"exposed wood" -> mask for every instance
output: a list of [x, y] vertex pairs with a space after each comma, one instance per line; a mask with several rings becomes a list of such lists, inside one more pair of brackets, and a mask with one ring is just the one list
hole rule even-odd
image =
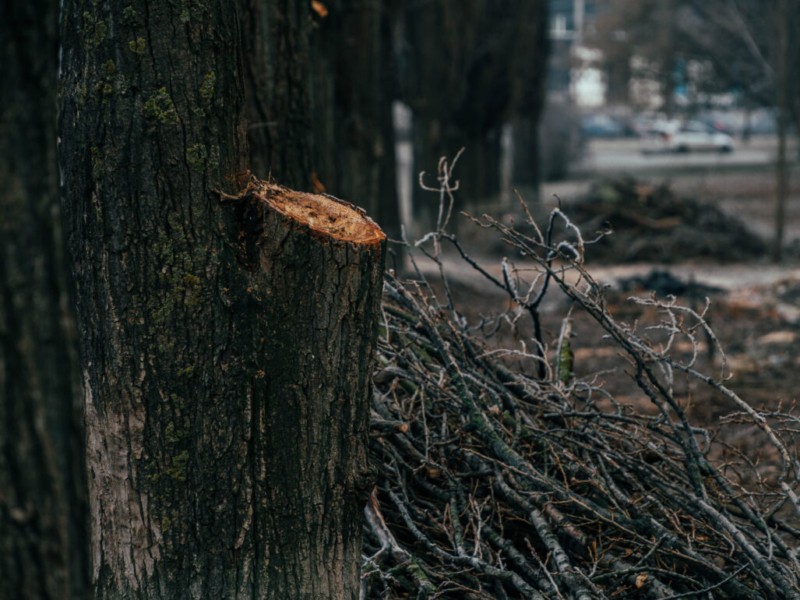
[[333, 197], [293, 191], [273, 184], [264, 184], [258, 193], [268, 205], [287, 219], [306, 226], [312, 231], [322, 236], [327, 236], [336, 241], [368, 246], [378, 244], [385, 240], [385, 236], [379, 227], [358, 208]]

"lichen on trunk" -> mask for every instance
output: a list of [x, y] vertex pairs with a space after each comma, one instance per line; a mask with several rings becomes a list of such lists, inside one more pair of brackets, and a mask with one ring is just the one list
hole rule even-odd
[[[286, 197], [284, 211], [276, 210], [261, 187], [251, 184], [240, 200], [220, 202], [220, 192], [235, 193], [242, 187], [248, 160], [242, 124], [241, 44], [235, 6], [218, 0], [196, 5], [183, 2], [108, 4], [77, 0], [62, 12], [63, 52], [61, 130], [65, 225], [76, 283], [76, 300], [86, 395], [95, 588], [97, 598], [292, 598], [353, 597], [357, 590], [360, 543], [359, 502], [365, 500], [367, 400], [384, 254], [383, 234], [355, 209], [346, 209], [375, 232], [367, 241], [336, 235], [308, 220], [315, 201], [328, 224], [341, 222], [323, 207], [347, 208], [338, 201], [270, 189], [269, 198]], [[307, 204], [305, 221], [285, 208]]]

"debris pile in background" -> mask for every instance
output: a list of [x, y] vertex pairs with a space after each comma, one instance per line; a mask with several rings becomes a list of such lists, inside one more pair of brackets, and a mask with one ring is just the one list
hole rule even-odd
[[685, 299], [702, 299], [706, 297], [719, 295], [725, 291], [721, 288], [696, 282], [692, 279], [684, 280], [672, 274], [669, 270], [661, 269], [652, 269], [645, 275], [636, 275], [618, 279], [617, 283], [620, 289], [625, 292], [636, 291], [649, 291], [655, 293], [657, 297], [679, 296]]
[[716, 206], [677, 196], [667, 185], [653, 186], [628, 177], [599, 180], [585, 196], [569, 204], [568, 211], [573, 222], [580, 227], [588, 239], [593, 237], [595, 232], [614, 232], [603, 237], [593, 246], [588, 258], [591, 262], [648, 262], [671, 263], [689, 260], [712, 260], [720, 262], [734, 262], [763, 258], [767, 251], [767, 245], [741, 221], [723, 212]]

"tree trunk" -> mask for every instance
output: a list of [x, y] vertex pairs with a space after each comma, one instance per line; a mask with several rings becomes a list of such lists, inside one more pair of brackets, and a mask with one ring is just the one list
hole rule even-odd
[[251, 169], [261, 177], [271, 176], [284, 185], [301, 189], [311, 189], [314, 181], [312, 121], [311, 64], [310, 46], [315, 28], [308, 2], [299, 0], [285, 0], [281, 2], [265, 2], [258, 0], [239, 0], [242, 12], [242, 41], [244, 48], [244, 77], [246, 96], [246, 113]]
[[513, 132], [513, 155], [512, 182], [514, 186], [532, 192], [532, 198], [526, 194], [526, 199], [538, 202], [541, 179], [541, 162], [539, 124], [544, 107], [546, 70], [549, 54], [549, 14], [547, 2], [530, 2], [525, 5], [524, 17], [521, 21], [518, 46], [513, 55], [515, 60], [513, 68], [516, 111], [512, 120]]
[[[513, 124], [513, 155], [512, 182], [516, 188], [523, 190], [527, 200], [538, 202], [539, 198], [539, 185], [541, 181], [541, 165], [538, 122], [528, 118], [517, 118]], [[528, 197], [527, 193], [532, 193], [532, 197]]]
[[[414, 237], [420, 238], [429, 232], [435, 230], [438, 211], [439, 194], [422, 189], [419, 183], [420, 173], [425, 172], [423, 179], [426, 185], [434, 188], [438, 187], [437, 176], [437, 166], [440, 158], [445, 157], [451, 162], [464, 145], [450, 121], [438, 118], [424, 111], [414, 113], [412, 125], [412, 146], [414, 171], [412, 175], [412, 200], [415, 230], [411, 232]], [[463, 209], [461, 203], [464, 194], [469, 192], [463, 181], [461, 169], [456, 165], [455, 178], [461, 182], [455, 199], [459, 202], [454, 214]]]
[[[500, 192], [500, 174], [499, 139], [503, 125], [518, 115], [528, 115], [537, 120], [541, 102], [541, 86], [543, 78], [537, 68], [544, 63], [544, 53], [532, 51], [543, 46], [539, 33], [545, 34], [546, 5], [544, 1], [516, 0], [509, 2], [491, 2], [484, 0], [444, 0], [437, 2], [405, 3], [400, 30], [406, 38], [402, 55], [401, 86], [404, 100], [413, 110], [414, 164], [417, 171], [435, 172], [438, 161], [444, 155], [451, 160], [462, 147], [466, 149], [454, 176], [461, 182], [457, 198], [467, 207], [492, 198]], [[414, 202], [415, 214], [425, 226], [430, 226], [430, 219], [426, 217], [429, 194], [415, 187]]]
[[84, 379], [91, 497], [93, 570], [97, 598], [353, 598], [357, 596], [361, 505], [365, 501], [367, 405], [383, 257], [382, 233], [356, 210], [348, 214], [373, 234], [357, 239], [341, 223], [348, 208], [323, 197], [296, 196], [282, 189], [249, 185], [246, 195], [228, 196], [246, 183], [240, 31], [233, 6], [225, 1], [100, 4], [88, 0], [66, 3], [63, 15], [62, 147], [65, 220], [75, 276]]
[[675, 113], [676, 69], [677, 64], [675, 20], [672, 15], [675, 8], [673, 2], [669, 0], [659, 0], [655, 10], [659, 16], [658, 20], [661, 25], [656, 33], [659, 45], [663, 53], [660, 59], [660, 67], [661, 89], [663, 96], [663, 104], [662, 109], [668, 118], [672, 118]]
[[[394, 49], [392, 41], [394, 8], [388, 2], [381, 2], [381, 16], [379, 33], [380, 47], [379, 86], [382, 93], [379, 102], [378, 125], [381, 143], [378, 159], [380, 163], [379, 171], [378, 196], [383, 199], [377, 207], [378, 212], [373, 216], [390, 239], [400, 240], [402, 236], [401, 229], [402, 222], [398, 181], [395, 128], [394, 124], [393, 103], [399, 96]], [[402, 262], [402, 247], [395, 246], [393, 250], [396, 254], [395, 259]]]
[[58, 182], [56, 155], [57, 2], [39, 1], [7, 1], [0, 9], [0, 219], [0, 598], [52, 599], [85, 597], [88, 587], [87, 506], [81, 406], [74, 324], [69, 309], [65, 260], [59, 217]]
[[[265, 476], [255, 484], [256, 531], [281, 554], [268, 561], [266, 598], [356, 598], [358, 593], [362, 508], [369, 491], [366, 449], [372, 369], [383, 265], [385, 235], [361, 211], [331, 197], [305, 194], [267, 184], [253, 185], [244, 198], [232, 200], [237, 220], [245, 225], [239, 253], [247, 257], [255, 240], [257, 261], [250, 281], [256, 306], [251, 336], [263, 349], [265, 381], [254, 388], [253, 437], [254, 468]], [[260, 231], [252, 241], [248, 232], [254, 214]]]
[[391, 56], [388, 51], [389, 41], [382, 34], [386, 9], [380, 0], [330, 0], [325, 2], [325, 12], [317, 15], [317, 29], [314, 39], [313, 66], [315, 160], [314, 164], [321, 182], [329, 193], [362, 203], [372, 217], [393, 237], [399, 237], [399, 204], [395, 182], [393, 137], [391, 114], [390, 78], [392, 74]]
[[789, 125], [789, 88], [790, 84], [789, 63], [790, 46], [789, 41], [789, 25], [791, 21], [790, 4], [788, 0], [779, 0], [774, 9], [774, 20], [776, 27], [776, 34], [774, 44], [774, 63], [777, 112], [778, 151], [776, 161], [776, 192], [774, 222], [774, 237], [772, 251], [772, 258], [774, 262], [780, 262], [783, 257], [783, 245], [785, 234], [785, 217], [788, 192], [787, 137]]
[[373, 218], [393, 236], [399, 236], [399, 210], [395, 181], [393, 139], [386, 134], [391, 131], [391, 100], [386, 79], [391, 76], [390, 56], [385, 51], [389, 43], [380, 37], [384, 10], [379, 1], [329, 0], [310, 10], [308, 2], [293, 0], [276, 3], [240, 0], [244, 15], [243, 26], [246, 61], [245, 69], [246, 115], [252, 169], [260, 176], [271, 175], [274, 179], [292, 187], [330, 193], [362, 203]]

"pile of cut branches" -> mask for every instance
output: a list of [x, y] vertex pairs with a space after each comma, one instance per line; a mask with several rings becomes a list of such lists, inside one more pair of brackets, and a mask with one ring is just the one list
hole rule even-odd
[[[437, 276], [386, 277], [378, 366], [374, 379], [371, 453], [378, 481], [367, 506], [361, 598], [567, 599], [632, 598], [800, 598], [800, 561], [798, 557], [800, 501], [796, 495], [800, 465], [791, 441], [799, 422], [793, 415], [759, 413], [725, 386], [724, 360], [717, 378], [696, 369], [697, 339], [714, 339], [702, 312], [653, 298], [637, 299], [663, 314], [661, 326], [644, 332], [615, 320], [604, 305], [603, 290], [583, 267], [583, 257], [592, 247], [559, 209], [552, 212], [543, 230], [530, 217], [524, 233], [484, 216], [480, 224], [493, 229], [526, 257], [523, 266], [504, 262], [496, 273], [475, 263], [445, 230], [453, 200], [449, 166], [442, 162], [439, 174], [441, 205], [437, 231], [416, 245], [436, 267]], [[575, 310], [585, 311], [619, 352], [621, 364], [656, 409], [655, 416], [639, 414], [607, 394], [596, 381], [575, 378], [571, 366], [570, 319]], [[529, 341], [506, 349], [485, 338], [488, 322], [469, 323], [454, 304], [446, 276], [444, 244], [451, 244], [471, 266], [510, 297], [512, 308], [497, 315], [498, 322], [517, 326], [528, 320]], [[723, 447], [706, 431], [690, 423], [674, 384], [677, 378], [691, 378], [726, 398], [738, 426], [757, 426], [772, 451], [760, 464]], [[540, 321], [545, 298], [560, 294], [569, 301], [559, 333], [546, 340]], [[557, 230], [570, 234], [556, 240]]]
[[593, 249], [588, 257], [591, 263], [612, 261], [619, 262], [655, 261], [669, 263], [685, 260], [711, 260], [725, 263], [763, 258], [767, 252], [767, 244], [748, 228], [741, 220], [725, 213], [712, 203], [705, 203], [678, 195], [667, 185], [652, 185], [627, 176], [596, 181], [586, 195], [569, 205], [570, 218], [586, 232], [612, 228], [616, 234], [603, 238]]

